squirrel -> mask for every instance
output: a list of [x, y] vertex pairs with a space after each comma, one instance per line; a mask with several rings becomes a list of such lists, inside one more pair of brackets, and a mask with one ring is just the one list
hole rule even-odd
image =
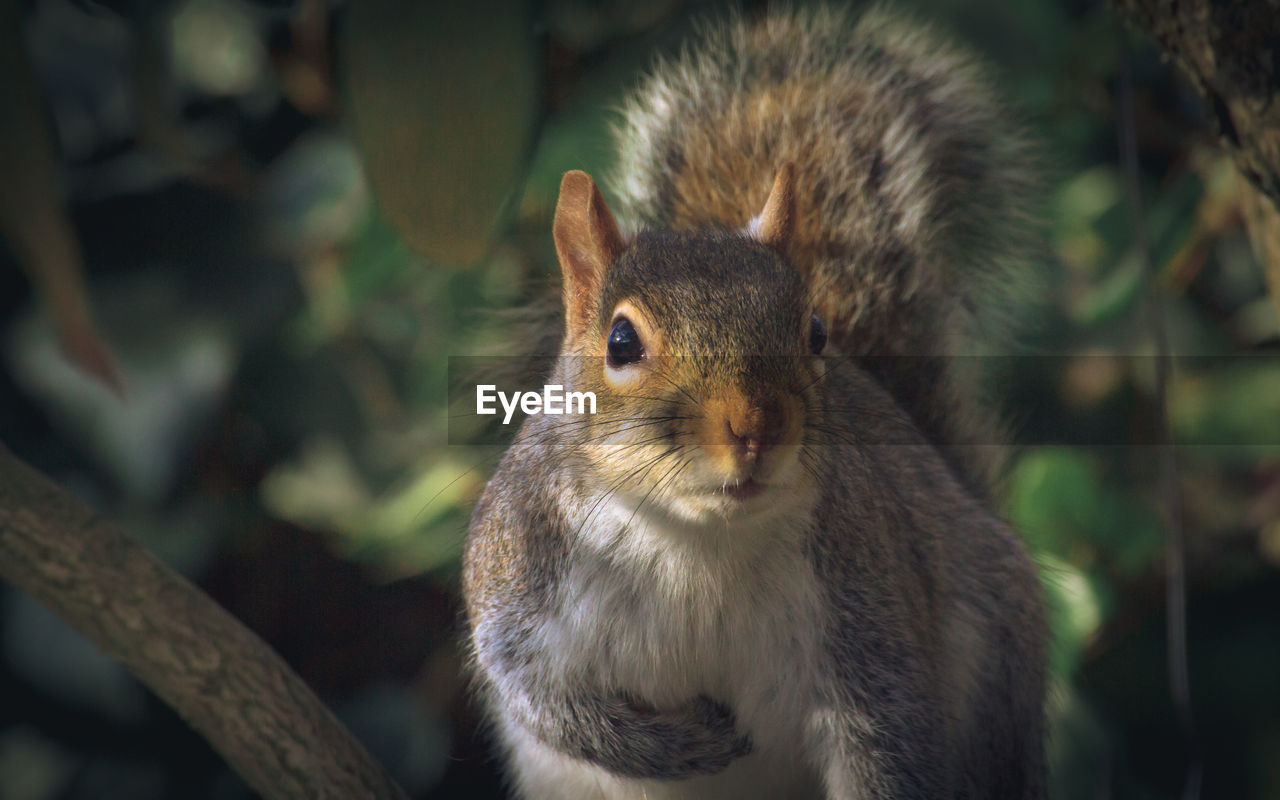
[[1047, 625], [1037, 570], [1018, 537], [989, 507], [990, 465], [980, 446], [997, 426], [963, 361], [989, 301], [1018, 278], [1018, 234], [1033, 175], [1027, 145], [973, 60], [880, 8], [854, 19], [844, 10], [823, 7], [722, 20], [643, 80], [622, 109], [617, 205], [635, 232], [625, 234], [590, 176], [574, 170], [563, 177], [551, 232], [563, 280], [563, 335], [549, 382], [601, 397], [597, 414], [527, 417], [474, 509], [463, 559], [463, 585], [473, 674], [517, 795], [524, 798], [1044, 798], [1044, 732]]

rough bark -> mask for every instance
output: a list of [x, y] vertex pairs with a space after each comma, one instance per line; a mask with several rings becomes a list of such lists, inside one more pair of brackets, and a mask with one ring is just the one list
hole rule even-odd
[[1181, 67], [1210, 108], [1220, 135], [1231, 149], [1242, 173], [1276, 204], [1280, 205], [1280, 5], [1280, 0], [1112, 0], [1124, 18], [1151, 36], [1171, 59]]
[[1238, 168], [1261, 195], [1251, 202], [1250, 233], [1265, 271], [1272, 299], [1280, 312], [1280, 193], [1280, 0], [1111, 0], [1121, 16], [1153, 38], [1169, 58], [1181, 68], [1206, 103], [1221, 139], [1231, 152]]
[[39, 601], [118, 660], [190, 723], [256, 791], [269, 798], [405, 798], [397, 785], [272, 649], [184, 578], [172, 571], [121, 530], [15, 457], [0, 444], [0, 576]]

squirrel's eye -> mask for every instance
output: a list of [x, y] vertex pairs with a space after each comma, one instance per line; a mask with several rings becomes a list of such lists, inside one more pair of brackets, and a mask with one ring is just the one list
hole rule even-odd
[[631, 322], [625, 318], [619, 318], [613, 327], [607, 342], [608, 361], [610, 366], [621, 366], [638, 362], [644, 355], [644, 348], [639, 336]]
[[825, 347], [827, 340], [827, 332], [825, 326], [816, 315], [812, 317], [809, 336], [809, 343], [811, 352], [815, 355], [819, 355]]

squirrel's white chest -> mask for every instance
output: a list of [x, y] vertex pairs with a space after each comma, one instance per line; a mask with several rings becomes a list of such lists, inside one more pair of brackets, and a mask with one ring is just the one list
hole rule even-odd
[[[682, 782], [662, 782], [633, 796], [694, 797], [804, 796], [796, 784], [812, 782], [802, 743], [814, 703], [822, 618], [816, 579], [804, 553], [802, 536], [789, 528], [745, 525], [740, 528], [674, 529], [666, 522], [626, 515], [627, 530], [596, 531], [585, 546], [600, 548], [589, 557], [575, 559], [560, 593], [562, 616], [549, 649], [588, 666], [597, 683], [630, 693], [657, 708], [674, 707], [703, 694], [732, 707], [740, 730], [751, 734], [754, 752], [719, 775]], [[718, 538], [699, 542], [698, 536]]]

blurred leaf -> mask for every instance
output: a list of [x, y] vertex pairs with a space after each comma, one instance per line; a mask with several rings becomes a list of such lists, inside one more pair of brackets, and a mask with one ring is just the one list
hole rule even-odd
[[337, 544], [346, 556], [377, 567], [388, 575], [418, 574], [456, 561], [461, 553], [464, 525], [461, 507], [480, 490], [484, 476], [476, 464], [467, 464], [436, 448], [428, 465], [421, 466], [405, 483], [381, 497], [369, 486], [342, 445], [333, 439], [319, 438], [307, 445], [298, 461], [277, 466], [260, 484], [264, 504], [278, 516], [305, 526], [338, 534]]
[[1088, 640], [1102, 623], [1106, 610], [1096, 589], [1097, 584], [1089, 579], [1083, 571], [1051, 555], [1042, 553], [1038, 557], [1042, 582], [1047, 600], [1051, 633], [1050, 664], [1052, 673], [1062, 679], [1068, 679], [1078, 666]]
[[4, 354], [16, 381], [39, 403], [68, 438], [84, 449], [133, 501], [158, 502], [187, 465], [186, 452], [218, 410], [217, 402], [230, 384], [239, 353], [228, 326], [218, 320], [193, 314], [161, 272], [146, 272], [102, 286], [100, 294], [104, 320], [119, 346], [121, 370], [128, 388], [124, 397], [114, 394], [57, 355], [54, 334], [44, 316], [32, 310], [8, 331]]
[[387, 289], [392, 281], [404, 274], [407, 268], [419, 263], [396, 235], [384, 216], [374, 215], [352, 244], [345, 256], [342, 274], [348, 300], [354, 305], [361, 306]]
[[538, 116], [539, 84], [532, 28], [525, 4], [487, 0], [455, 4], [393, 0], [364, 0], [350, 5], [339, 35], [343, 101], [379, 207], [407, 243], [428, 259], [456, 264], [469, 264], [485, 255], [524, 170]]
[[1256, 258], [1263, 268], [1276, 314], [1280, 318], [1280, 213], [1273, 202], [1248, 183], [1240, 188], [1244, 195], [1245, 215], [1250, 238]]
[[1273, 358], [1236, 358], [1223, 361], [1221, 366], [1208, 374], [1192, 375], [1175, 373], [1170, 392], [1170, 421], [1178, 443], [1194, 445], [1234, 445], [1223, 449], [1222, 457], [1250, 460], [1280, 453], [1280, 366]]
[[1147, 221], [1151, 242], [1152, 256], [1158, 269], [1172, 260], [1184, 246], [1196, 227], [1197, 213], [1205, 193], [1204, 183], [1196, 173], [1188, 171], [1174, 174], [1172, 180], [1158, 192], [1145, 198], [1148, 205]]
[[354, 518], [365, 512], [372, 502], [372, 494], [341, 444], [334, 439], [318, 437], [306, 445], [295, 463], [278, 465], [262, 481], [260, 488], [265, 506], [282, 518], [313, 528], [325, 530], [340, 530], [353, 524]]
[[1133, 501], [1129, 496], [1103, 484], [1096, 465], [1083, 453], [1063, 448], [1039, 448], [1022, 455], [1009, 477], [1006, 506], [1010, 521], [1023, 532], [1037, 552], [1050, 554], [1078, 567], [1110, 567], [1124, 574], [1134, 574], [1142, 570], [1162, 552], [1163, 540], [1160, 524], [1151, 511]]
[[262, 194], [261, 207], [267, 222], [269, 239], [277, 250], [288, 255], [305, 258], [331, 247], [343, 245], [354, 240], [358, 243], [371, 224], [372, 209], [360, 159], [349, 139], [334, 132], [322, 131], [303, 135], [282, 155], [273, 162], [266, 173]]
[[40, 101], [22, 37], [21, 7], [18, 3], [0, 2], [0, 109], [6, 114], [0, 126], [0, 175], [4, 175], [5, 185], [0, 194], [0, 243], [5, 243], [28, 274], [39, 296], [52, 314], [61, 351], [82, 371], [120, 395], [124, 392], [122, 380], [112, 348], [96, 327], [85, 281], [83, 256], [62, 195], [63, 173], [44, 105]]
[[1059, 190], [1055, 205], [1056, 216], [1053, 223], [1060, 232], [1077, 231], [1091, 226], [1107, 211], [1114, 207], [1121, 199], [1121, 187], [1120, 178], [1115, 167], [1109, 164], [1092, 167], [1078, 174], [1065, 183]]
[[267, 56], [252, 17], [243, 4], [226, 0], [187, 0], [178, 6], [170, 21], [170, 30], [173, 72], [176, 76], [212, 95], [237, 95], [246, 94], [261, 86], [265, 77]]
[[1137, 301], [1144, 285], [1144, 274], [1143, 263], [1136, 253], [1130, 252], [1124, 256], [1113, 270], [1073, 304], [1072, 315], [1074, 321], [1083, 326], [1090, 327], [1102, 325], [1124, 315]]
[[558, 195], [560, 182], [565, 172], [575, 169], [586, 171], [599, 181], [605, 181], [614, 162], [614, 142], [610, 127], [615, 112], [604, 100], [584, 103], [571, 111], [553, 118], [545, 126], [530, 168], [521, 214], [536, 216], [549, 222]]
[[607, 201], [616, 204], [610, 178], [618, 153], [612, 126], [621, 120], [619, 111], [623, 96], [634, 87], [639, 76], [652, 62], [655, 50], [662, 50], [661, 42], [688, 27], [688, 21], [683, 19], [668, 26], [660, 35], [640, 37], [610, 52], [607, 60], [590, 71], [575, 85], [562, 110], [549, 118], [542, 131], [530, 166], [521, 210], [522, 216], [532, 217], [549, 226], [551, 213], [557, 198], [561, 179], [566, 171], [577, 169], [588, 172], [598, 181]]
[[1096, 486], [1092, 465], [1083, 457], [1072, 451], [1046, 448], [1032, 451], [1022, 456], [1015, 466], [1009, 481], [1007, 507], [1010, 520], [1029, 540], [1037, 551], [1063, 555], [1069, 550], [1078, 530], [1087, 525], [1090, 505], [1095, 500]]

